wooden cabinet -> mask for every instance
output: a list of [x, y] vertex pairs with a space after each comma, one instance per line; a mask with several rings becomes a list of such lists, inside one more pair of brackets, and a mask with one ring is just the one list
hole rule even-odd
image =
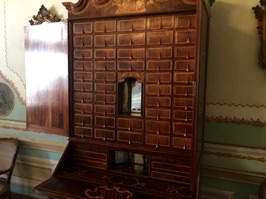
[[[112, 198], [132, 198], [136, 199], [151, 198], [173, 198], [177, 199], [190, 198], [197, 198], [197, 190], [200, 173], [200, 159], [202, 150], [205, 77], [207, 55], [208, 25], [210, 10], [208, 1], [194, 0], [189, 1], [181, 0], [152, 1], [148, 3], [141, 0], [135, 1], [91, 1], [79, 0], [78, 4], [64, 3], [69, 12], [69, 68], [70, 122], [69, 143], [60, 162], [51, 178], [37, 187], [37, 191], [51, 198], [69, 197], [80, 198], [101, 196], [107, 199]], [[55, 182], [59, 183], [56, 188], [52, 188]]]

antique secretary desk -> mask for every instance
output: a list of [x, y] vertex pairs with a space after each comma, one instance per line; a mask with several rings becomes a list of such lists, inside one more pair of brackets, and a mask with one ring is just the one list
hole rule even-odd
[[62, 3], [68, 11], [69, 73], [69, 138], [69, 143], [51, 178], [37, 186], [34, 190], [39, 193], [55, 199], [59, 198], [138, 199], [157, 199], [170, 198], [174, 199], [197, 198], [198, 191], [203, 135], [205, 84], [208, 38], [208, 28], [211, 2], [207, 0], [80, 0], [76, 3]]

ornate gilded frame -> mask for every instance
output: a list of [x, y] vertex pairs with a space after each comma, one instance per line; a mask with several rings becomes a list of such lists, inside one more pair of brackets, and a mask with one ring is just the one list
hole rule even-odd
[[256, 18], [258, 21], [258, 27], [257, 25], [258, 32], [260, 39], [260, 44], [259, 60], [259, 64], [264, 68], [266, 68], [266, 0], [260, 0], [260, 5], [256, 5], [258, 6], [252, 8], [255, 14]]
[[56, 16], [57, 15], [51, 13], [44, 5], [42, 5], [39, 10], [37, 14], [38, 15], [33, 15], [33, 19], [30, 19], [29, 21], [30, 25], [36, 25], [41, 24], [45, 22], [51, 23], [55, 22], [59, 22], [62, 20]]

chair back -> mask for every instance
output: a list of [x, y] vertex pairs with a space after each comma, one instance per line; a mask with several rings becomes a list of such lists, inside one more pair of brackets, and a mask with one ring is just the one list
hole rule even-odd
[[[19, 149], [19, 145], [17, 140], [13, 138], [0, 138], [0, 174], [3, 174], [1, 175], [0, 176], [1, 178], [5, 177], [7, 185], [8, 184], [10, 184], [11, 178], [17, 157]], [[3, 176], [4, 175], [6, 176]]]

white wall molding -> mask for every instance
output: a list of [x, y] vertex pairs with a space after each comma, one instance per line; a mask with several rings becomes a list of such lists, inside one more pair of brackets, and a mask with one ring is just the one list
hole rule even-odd
[[230, 191], [216, 189], [212, 188], [202, 187], [200, 197], [200, 199], [235, 199], [235, 193]]

